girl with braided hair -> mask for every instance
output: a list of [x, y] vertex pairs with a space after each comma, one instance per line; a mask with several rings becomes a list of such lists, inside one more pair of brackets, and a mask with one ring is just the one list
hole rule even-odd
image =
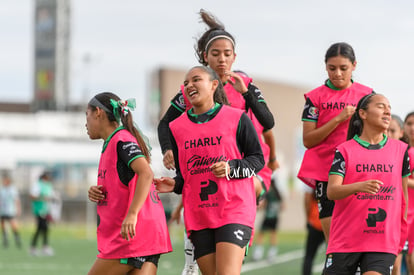
[[135, 107], [135, 100], [131, 99], [124, 101], [114, 94], [109, 92], [96, 94], [89, 102], [86, 114], [86, 126], [88, 135], [92, 139], [103, 139], [104, 143], [100, 160], [97, 185], [89, 187], [88, 196], [90, 200], [97, 203], [98, 224], [97, 231], [98, 256], [88, 275], [109, 274], [129, 275], [152, 275], [156, 274], [158, 262], [161, 254], [170, 252], [172, 250], [163, 207], [153, 184], [153, 173], [149, 165], [150, 159], [150, 152], [141, 134], [134, 125], [131, 112]]

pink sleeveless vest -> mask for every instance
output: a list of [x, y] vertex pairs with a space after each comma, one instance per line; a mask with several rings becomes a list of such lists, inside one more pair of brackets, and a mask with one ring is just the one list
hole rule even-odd
[[[336, 146], [346, 141], [349, 119], [342, 123], [323, 141], [319, 144], [305, 151], [301, 166], [297, 177], [314, 189], [316, 181], [328, 181], [328, 175], [334, 156]], [[350, 105], [356, 106], [359, 100], [364, 96], [372, 92], [372, 88], [367, 87], [358, 83], [354, 82], [349, 88], [338, 91], [323, 85], [305, 94], [305, 98], [309, 98], [319, 111], [319, 116], [317, 124], [317, 129], [336, 116], [343, 110], [345, 106]]]
[[[409, 254], [413, 253], [414, 247], [414, 189], [409, 187], [408, 188], [408, 211], [407, 216], [408, 236]], [[410, 147], [408, 151], [408, 152], [410, 159], [410, 170], [412, 174], [410, 175], [409, 179], [414, 179], [414, 173], [413, 175], [414, 167], [414, 147]]]
[[[211, 120], [205, 123], [197, 124], [190, 121], [187, 112], [169, 124], [178, 148], [178, 154], [180, 169], [184, 180], [184, 184], [182, 196], [183, 200], [185, 226], [188, 231], [209, 228], [217, 228], [227, 224], [234, 223], [242, 224], [253, 228], [256, 210], [254, 186], [252, 178], [236, 179], [231, 174], [228, 179], [215, 177], [209, 167], [216, 162], [242, 158], [236, 140], [238, 125], [243, 111], [223, 105], [218, 114]], [[241, 173], [251, 173], [255, 171], [237, 171]]]
[[121, 226], [133, 198], [138, 177], [137, 173], [126, 187], [119, 179], [117, 168], [117, 145], [118, 141], [131, 141], [137, 143], [136, 139], [124, 128], [113, 135], [104, 151], [101, 155], [99, 166], [98, 181], [98, 185], [102, 185], [106, 195], [106, 199], [98, 203], [97, 212], [99, 217], [97, 231], [97, 241], [99, 254], [98, 258], [114, 259], [144, 256], [165, 253], [172, 251], [168, 229], [167, 227], [164, 209], [154, 185], [152, 183], [147, 199], [138, 214], [138, 219], [136, 227], [136, 235], [133, 239], [129, 241], [122, 239], [120, 234]]
[[[269, 190], [270, 185], [271, 181], [272, 171], [267, 165], [269, 161], [270, 150], [268, 145], [264, 142], [262, 134], [263, 134], [263, 126], [259, 122], [250, 108], [247, 113], [248, 116], [252, 121], [258, 135], [260, 143], [263, 153], [265, 161], [265, 166], [258, 174], [263, 180], [267, 190]], [[238, 109], [245, 110], [245, 101], [242, 95], [236, 90], [233, 87], [229, 82], [224, 85], [224, 89], [229, 100], [230, 106]], [[186, 106], [186, 112], [192, 107], [184, 92], [184, 87], [185, 86], [181, 85], [181, 91], [183, 95]], [[252, 82], [252, 78], [249, 77], [242, 73], [238, 73], [242, 78], [247, 88], [250, 82]]]
[[402, 187], [402, 166], [407, 145], [401, 141], [388, 139], [384, 147], [378, 150], [370, 150], [362, 146], [353, 139], [338, 146], [338, 149], [344, 157], [346, 173], [344, 178], [343, 185], [373, 179], [378, 179], [384, 183], [380, 190], [377, 194], [357, 193], [340, 200], [336, 200], [331, 223], [330, 238], [328, 245], [327, 253], [372, 252], [381, 252], [397, 254], [399, 249], [402, 229], [403, 210], [405, 205]]

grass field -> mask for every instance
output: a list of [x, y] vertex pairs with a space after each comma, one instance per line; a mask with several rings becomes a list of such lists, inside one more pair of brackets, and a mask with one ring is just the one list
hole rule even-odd
[[[5, 249], [0, 245], [0, 275], [13, 275], [22, 274], [39, 275], [48, 274], [71, 275], [86, 274], [94, 261], [97, 253], [95, 237], [87, 238], [86, 230], [84, 226], [66, 225], [51, 225], [50, 242], [55, 251], [55, 255], [50, 257], [36, 257], [29, 255], [28, 250], [30, 237], [34, 229], [34, 225], [23, 225], [21, 230], [24, 247], [20, 250], [16, 248], [11, 240], [10, 247]], [[242, 274], [250, 275], [257, 274], [265, 275], [268, 274], [301, 274], [301, 267], [303, 254], [304, 238], [304, 232], [280, 232], [279, 237], [279, 253], [276, 262], [271, 264], [266, 261], [252, 262], [248, 255], [243, 266]], [[171, 231], [174, 252], [162, 256], [159, 265], [158, 274], [163, 275], [180, 275], [181, 273], [184, 261], [182, 236], [182, 228], [178, 227], [173, 227]], [[323, 253], [319, 253], [315, 263], [315, 274], [321, 274], [320, 267], [324, 258]]]

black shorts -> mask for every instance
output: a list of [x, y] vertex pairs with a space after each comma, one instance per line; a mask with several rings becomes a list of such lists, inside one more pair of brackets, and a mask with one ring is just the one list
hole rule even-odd
[[263, 231], [268, 230], [276, 230], [278, 226], [278, 217], [273, 217], [275, 218], [265, 218], [262, 224], [262, 226], [261, 228]]
[[135, 257], [120, 259], [120, 263], [123, 264], [127, 264], [139, 269], [141, 269], [143, 264], [146, 262], [150, 262], [154, 264], [157, 268], [158, 267], [158, 263], [160, 256], [160, 254], [156, 254], [156, 255], [145, 256], [141, 257]]
[[14, 216], [5, 215], [1, 215], [0, 218], [2, 220], [6, 220], [4, 221], [8, 220], [7, 221], [11, 220], [15, 218]]
[[381, 274], [391, 274], [396, 255], [388, 253], [370, 252], [356, 252], [354, 253], [331, 253], [327, 255], [323, 275], [354, 275], [359, 265], [362, 274], [369, 271], [373, 271], [377, 272]]
[[327, 188], [328, 182], [318, 181], [316, 182], [315, 191], [315, 195], [318, 202], [319, 216], [320, 219], [324, 218], [331, 217], [333, 212], [335, 202], [333, 200], [329, 200], [327, 196]]
[[242, 248], [246, 246], [249, 242], [251, 238], [252, 232], [252, 228], [244, 225], [238, 224], [228, 224], [221, 227], [214, 229], [205, 229], [196, 231], [192, 231], [189, 237], [192, 242], [194, 246], [194, 258], [197, 259], [203, 256], [216, 252], [216, 244], [220, 242], [226, 242], [238, 245]]

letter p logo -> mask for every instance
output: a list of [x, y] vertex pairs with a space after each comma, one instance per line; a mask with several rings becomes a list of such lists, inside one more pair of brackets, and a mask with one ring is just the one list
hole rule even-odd
[[201, 186], [200, 197], [201, 201], [205, 201], [208, 200], [208, 196], [214, 194], [218, 191], [218, 184], [211, 180], [208, 180], [208, 182], [201, 182]]
[[[381, 222], [385, 220], [387, 216], [386, 212], [384, 209], [378, 208], [378, 211], [375, 213], [370, 213], [369, 212], [368, 217], [366, 220], [368, 228], [369, 227], [376, 227], [376, 223], [379, 222]], [[376, 211], [376, 208], [370, 208], [367, 210], [372, 211]]]

